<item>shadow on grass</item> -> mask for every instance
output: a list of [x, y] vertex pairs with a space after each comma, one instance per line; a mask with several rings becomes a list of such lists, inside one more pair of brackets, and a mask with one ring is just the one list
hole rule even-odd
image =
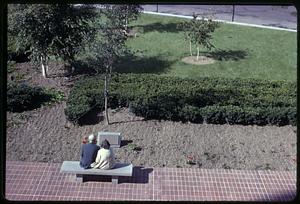
[[134, 27], [137, 27], [135, 28], [142, 29], [144, 33], [157, 31], [158, 32], [170, 32], [177, 33], [183, 30], [178, 28], [177, 27], [178, 23], [168, 23], [164, 24], [156, 22], [156, 23], [149, 24], [143, 25], [138, 25]]
[[248, 51], [246, 50], [228, 50], [218, 49], [218, 50], [210, 52], [202, 52], [206, 55], [216, 60], [223, 61], [227, 61], [232, 60], [237, 61], [243, 59], [245, 59], [248, 54], [247, 55]]
[[[119, 177], [118, 182], [119, 180], [119, 184], [122, 183], [139, 183], [144, 184], [149, 183], [149, 175], [153, 170], [153, 168], [145, 168], [140, 166], [136, 166], [134, 167], [133, 168], [133, 172], [131, 177], [122, 177], [124, 176]], [[85, 175], [84, 178], [84, 182], [92, 181], [103, 182], [111, 182], [111, 176], [101, 176], [89, 175]]]
[[[119, 58], [119, 60], [114, 66], [114, 72], [123, 73], [161, 73], [165, 71], [173, 62], [165, 59], [159, 56], [150, 56], [152, 57], [144, 56], [137, 56], [143, 54], [142, 51], [132, 51]], [[96, 74], [96, 70], [98, 70], [98, 73], [104, 73], [105, 69], [102, 62], [90, 57], [88, 57], [83, 59], [75, 61], [72, 65], [74, 69], [72, 76], [81, 75], [92, 75]]]
[[120, 62], [116, 67], [115, 71], [119, 73], [162, 73], [166, 71], [170, 66], [173, 62], [172, 61], [168, 61], [157, 56], [149, 57], [139, 57], [135, 55], [131, 54], [125, 56], [120, 59]]

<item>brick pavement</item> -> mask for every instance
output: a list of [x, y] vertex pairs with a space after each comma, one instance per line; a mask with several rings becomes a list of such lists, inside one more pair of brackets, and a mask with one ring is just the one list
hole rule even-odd
[[187, 201], [218, 201], [222, 200], [231, 201], [282, 201], [293, 200], [296, 195], [296, 171], [265, 171], [210, 169], [170, 168], [162, 168], [134, 167], [133, 173], [133, 177], [124, 177], [119, 178], [119, 184], [112, 184], [109, 177], [102, 176], [98, 177], [90, 176], [85, 179], [83, 183], [74, 182], [75, 175], [62, 173], [59, 172], [61, 163], [45, 163], [31, 162], [7, 161], [6, 166], [5, 197], [9, 200], [62, 200], [66, 201], [73, 200], [124, 200]]

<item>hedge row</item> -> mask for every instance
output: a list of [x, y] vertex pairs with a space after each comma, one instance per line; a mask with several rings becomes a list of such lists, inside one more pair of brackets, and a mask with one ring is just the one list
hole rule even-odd
[[33, 87], [25, 83], [8, 82], [7, 87], [7, 110], [13, 112], [21, 112], [38, 108], [43, 104], [49, 104], [58, 102], [64, 100], [64, 94], [61, 92], [57, 90], [53, 89], [45, 89], [41, 87]]
[[[164, 119], [178, 121], [189, 121], [197, 123], [204, 122], [218, 124], [228, 123], [235, 124], [255, 124], [259, 125], [272, 124], [279, 125], [296, 124], [296, 83], [280, 81], [272, 82], [259, 80], [247, 79], [201, 78], [196, 80], [190, 79], [185, 79], [148, 74], [114, 74], [110, 82], [109, 105], [112, 109], [118, 106], [125, 107], [129, 107], [131, 111], [137, 115], [142, 116], [148, 119]], [[90, 109], [95, 106], [103, 110], [103, 76], [89, 77], [83, 78], [77, 82], [71, 91], [65, 112], [68, 120], [75, 122]]]
[[38, 106], [38, 102], [39, 100], [43, 95], [43, 91], [41, 87], [32, 87], [28, 85], [23, 83], [19, 84], [15, 83], [8, 83], [7, 90], [7, 110], [13, 112], [21, 112], [25, 110], [28, 110], [33, 109]]

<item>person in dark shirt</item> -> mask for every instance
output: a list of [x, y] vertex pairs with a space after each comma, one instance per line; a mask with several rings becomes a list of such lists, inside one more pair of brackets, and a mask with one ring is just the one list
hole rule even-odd
[[89, 136], [88, 139], [87, 143], [82, 145], [81, 149], [81, 153], [80, 166], [85, 169], [91, 168], [91, 162], [92, 164], [95, 160], [97, 155], [97, 153], [100, 148], [100, 147], [96, 145], [96, 140], [94, 135], [93, 134]]

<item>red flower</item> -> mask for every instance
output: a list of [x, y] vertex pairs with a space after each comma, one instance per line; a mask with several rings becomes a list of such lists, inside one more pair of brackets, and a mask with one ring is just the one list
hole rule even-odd
[[193, 160], [194, 159], [193, 156], [188, 156], [188, 158], [187, 156], [188, 160]]

